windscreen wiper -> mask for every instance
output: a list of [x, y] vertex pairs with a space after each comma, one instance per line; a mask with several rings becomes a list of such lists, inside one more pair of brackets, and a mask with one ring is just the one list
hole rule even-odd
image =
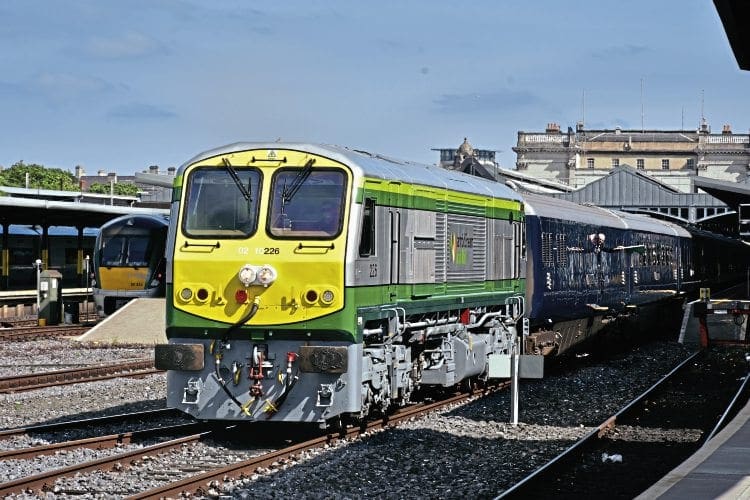
[[308, 160], [302, 169], [298, 173], [292, 182], [289, 187], [284, 186], [282, 192], [282, 205], [284, 205], [290, 201], [299, 190], [311, 173], [313, 164], [315, 163], [315, 159], [313, 158]]
[[246, 187], [243, 185], [236, 171], [227, 158], [222, 158], [222, 161], [227, 170], [230, 175], [243, 196], [247, 202], [252, 202], [251, 193], [251, 188], [250, 179], [248, 182], [248, 186]]

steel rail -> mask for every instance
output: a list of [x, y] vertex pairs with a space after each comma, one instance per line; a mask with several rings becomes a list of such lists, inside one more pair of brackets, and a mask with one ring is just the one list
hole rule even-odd
[[80, 448], [86, 448], [98, 450], [112, 448], [119, 445], [127, 444], [153, 436], [178, 434], [183, 435], [198, 431], [206, 427], [206, 423], [198, 422], [193, 422], [161, 427], [157, 427], [129, 432], [86, 438], [44, 445], [0, 451], [0, 460], [10, 460], [23, 459], [52, 454], [64, 450], [70, 450]]
[[140, 359], [133, 361], [108, 364], [63, 370], [50, 371], [0, 378], [0, 393], [20, 392], [53, 386], [110, 379], [125, 376], [129, 377], [146, 375], [161, 372], [154, 368], [153, 359]]
[[214, 481], [222, 481], [228, 478], [235, 478], [251, 474], [261, 467], [267, 467], [278, 461], [291, 458], [304, 451], [320, 447], [342, 439], [350, 439], [369, 431], [392, 426], [396, 424], [454, 404], [462, 403], [478, 396], [485, 396], [491, 393], [507, 388], [509, 384], [504, 383], [488, 389], [466, 393], [458, 394], [437, 402], [426, 404], [417, 404], [398, 410], [393, 414], [376, 421], [372, 421], [361, 427], [352, 427], [344, 430], [338, 434], [330, 434], [292, 445], [288, 447], [258, 456], [217, 469], [171, 483], [134, 495], [127, 497], [128, 500], [134, 500], [173, 497], [180, 497], [184, 493], [192, 492], [205, 493], [205, 486]]
[[0, 430], [0, 439], [27, 434], [54, 432], [80, 427], [89, 427], [92, 425], [107, 425], [135, 419], [151, 419], [155, 417], [159, 417], [171, 415], [176, 416], [184, 416], [184, 413], [174, 409], [168, 408], [98, 417], [43, 424]]
[[67, 326], [35, 327], [37, 326], [19, 328], [17, 327], [5, 330], [0, 330], [0, 341], [21, 341], [81, 335], [91, 328], [87, 326]]
[[723, 426], [725, 421], [728, 417], [731, 412], [735, 407], [740, 397], [745, 390], [748, 384], [748, 380], [750, 379], [750, 374], [745, 376], [743, 381], [732, 400], [726, 409], [717, 423], [705, 439], [703, 445], [704, 447]]
[[212, 435], [216, 431], [211, 430], [171, 440], [135, 450], [118, 454], [57, 469], [47, 471], [3, 483], [0, 483], [0, 497], [16, 493], [21, 493], [29, 491], [44, 491], [52, 486], [57, 478], [68, 477], [81, 473], [97, 470], [104, 470], [119, 463], [124, 465], [146, 455], [160, 453], [180, 447], [184, 444], [193, 443], [204, 439]]

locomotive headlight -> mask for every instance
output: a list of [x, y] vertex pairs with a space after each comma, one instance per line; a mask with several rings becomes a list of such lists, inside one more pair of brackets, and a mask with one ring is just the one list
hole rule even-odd
[[331, 290], [326, 290], [320, 295], [321, 300], [323, 303], [328, 305], [332, 303], [334, 299], [334, 292]]
[[180, 292], [180, 298], [184, 301], [188, 301], [193, 297], [193, 293], [191, 289], [189, 288], [183, 288]]
[[258, 270], [257, 275], [257, 281], [261, 284], [266, 287], [273, 283], [277, 279], [277, 274], [275, 270], [272, 266], [268, 265], [264, 265]]
[[257, 274], [255, 268], [247, 263], [239, 270], [238, 277], [240, 281], [245, 287], [249, 287], [256, 279]]

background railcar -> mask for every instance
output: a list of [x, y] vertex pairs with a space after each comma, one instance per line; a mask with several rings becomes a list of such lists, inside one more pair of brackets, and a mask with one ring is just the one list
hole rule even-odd
[[692, 241], [691, 249], [696, 276], [700, 281], [702, 286], [719, 290], [743, 281], [748, 282], [750, 278], [748, 269], [750, 265], [750, 245], [743, 241], [702, 230], [694, 227], [687, 228], [691, 235]]
[[95, 245], [93, 275], [93, 293], [98, 315], [103, 317], [111, 314], [117, 309], [132, 299], [142, 297], [163, 297], [165, 292], [165, 249], [168, 226], [168, 217], [159, 215], [125, 215], [109, 221], [100, 228]]
[[505, 186], [464, 174], [332, 146], [301, 144], [243, 144], [211, 150], [187, 162], [177, 173], [168, 242], [167, 327], [168, 345], [156, 346], [157, 366], [168, 369], [168, 404], [201, 418], [325, 423], [343, 417], [360, 418], [407, 402], [419, 387], [450, 387], [470, 379], [487, 379], [491, 357], [508, 355], [517, 339], [515, 325], [522, 315], [525, 270], [523, 205], [519, 196]]

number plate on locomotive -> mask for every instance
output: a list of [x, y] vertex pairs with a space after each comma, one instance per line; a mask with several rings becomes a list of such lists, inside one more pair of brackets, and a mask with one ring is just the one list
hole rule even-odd
[[332, 373], [346, 373], [348, 365], [348, 351], [346, 347], [323, 346], [301, 346], [300, 367], [303, 372]]
[[202, 370], [204, 367], [204, 348], [203, 344], [157, 344], [155, 347], [155, 367], [160, 370], [171, 370], [194, 371]]

